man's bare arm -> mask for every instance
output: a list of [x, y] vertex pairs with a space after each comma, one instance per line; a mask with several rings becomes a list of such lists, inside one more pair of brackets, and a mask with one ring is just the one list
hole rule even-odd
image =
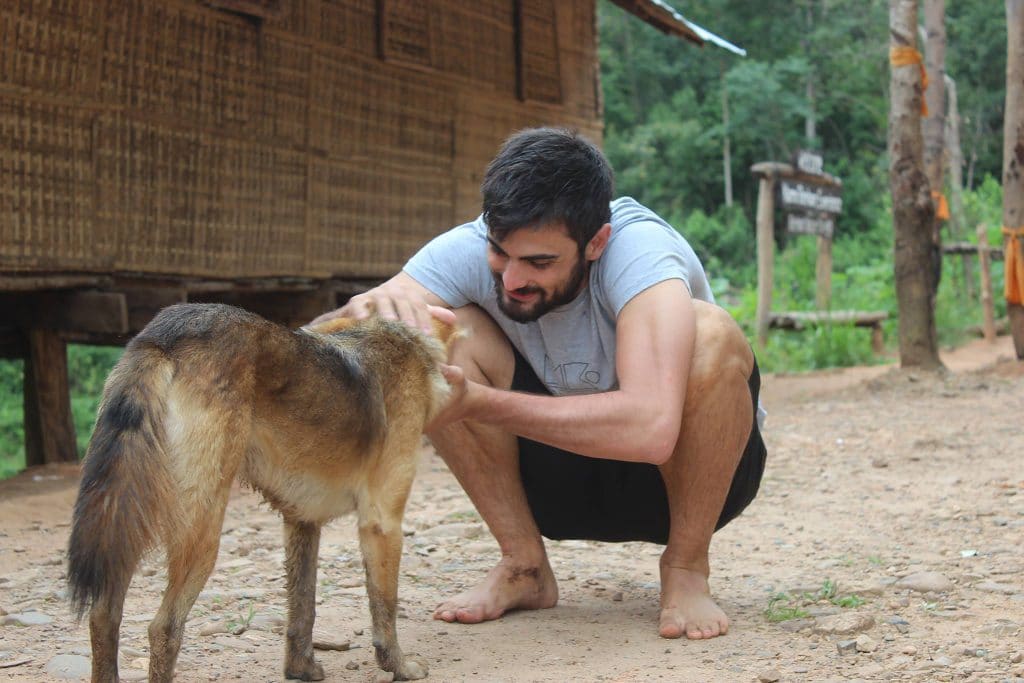
[[439, 420], [470, 419], [494, 425], [521, 436], [593, 457], [661, 464], [670, 457], [678, 437], [689, 369], [696, 331], [694, 306], [686, 286], [679, 280], [669, 280], [654, 286], [633, 298], [622, 310], [617, 321], [617, 349], [616, 358], [619, 389], [608, 392], [581, 396], [551, 397], [504, 391], [465, 381], [458, 368], [446, 367], [449, 380], [454, 385], [457, 398]]
[[385, 319], [400, 320], [411, 326], [420, 328], [428, 332], [432, 331], [431, 317], [436, 317], [447, 323], [454, 323], [455, 319], [454, 313], [447, 309], [444, 301], [403, 271], [375, 288], [350, 298], [346, 304], [338, 309], [322, 314], [309, 324], [315, 324], [340, 317], [364, 319], [376, 312]]

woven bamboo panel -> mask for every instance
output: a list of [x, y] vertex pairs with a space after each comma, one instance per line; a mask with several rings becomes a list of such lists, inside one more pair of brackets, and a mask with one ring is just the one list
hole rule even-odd
[[561, 75], [559, 60], [558, 31], [554, 0], [521, 0], [520, 11], [520, 62], [521, 66], [520, 85], [522, 99], [558, 104], [562, 102]]
[[576, 2], [572, 3], [561, 3], [557, 5], [557, 21], [562, 79], [563, 105], [574, 115], [586, 118], [599, 118], [602, 113], [596, 36], [597, 32], [595, 8], [593, 4]]
[[432, 65], [440, 71], [473, 80], [478, 86], [499, 91], [510, 96], [516, 96], [516, 60], [514, 6], [512, 1], [493, 1], [485, 3], [445, 3], [434, 6], [432, 22]]
[[287, 33], [295, 37], [310, 37], [316, 8], [320, 0], [281, 0], [282, 16], [269, 18], [263, 23], [266, 28]]
[[0, 268], [7, 270], [73, 269], [88, 266], [110, 267], [112, 260], [112, 234], [99, 228], [93, 220], [94, 202], [91, 179], [92, 123], [90, 115], [71, 107], [36, 103], [0, 95]]
[[185, 124], [215, 126], [240, 126], [255, 121], [261, 113], [259, 101], [251, 95], [257, 90], [261, 64], [257, 31], [253, 25], [222, 13], [168, 3], [142, 2], [130, 0], [107, 0], [100, 93], [104, 101], [163, 118], [171, 118]]
[[381, 0], [380, 8], [381, 55], [388, 60], [423, 66], [431, 66], [431, 16], [430, 5], [420, 0]]
[[309, 108], [312, 62], [312, 50], [308, 45], [280, 36], [271, 34], [263, 36], [261, 69], [259, 81], [260, 89], [256, 95], [261, 114], [257, 119], [255, 128], [260, 140], [275, 144], [304, 148], [308, 143]]
[[233, 277], [302, 272], [305, 247], [306, 185], [307, 164], [303, 154], [235, 139], [170, 128], [113, 114], [102, 118], [98, 126], [96, 158], [97, 222], [116, 227], [116, 269], [158, 273], [187, 273]]
[[377, 34], [377, 0], [319, 0], [317, 7], [317, 27], [316, 38], [324, 44], [341, 47], [369, 57], [378, 55]]
[[445, 85], [422, 78], [422, 74], [376, 62], [365, 63], [351, 58], [342, 59], [327, 55], [316, 55], [314, 59], [314, 81], [317, 85], [317, 95], [311, 103], [310, 144], [315, 149], [324, 151], [331, 157], [343, 160], [361, 159], [390, 162], [407, 166], [426, 166], [441, 170], [450, 168], [453, 154], [452, 122], [454, 118], [453, 99]]
[[408, 258], [431, 237], [453, 225], [452, 203], [453, 179], [450, 174], [428, 174], [402, 171], [384, 166], [345, 162], [317, 162], [313, 172], [313, 201], [314, 223], [308, 244], [307, 262], [309, 270], [316, 274], [344, 273], [354, 277], [381, 277], [397, 272]]
[[0, 5], [0, 83], [69, 95], [88, 92], [95, 86], [101, 28], [100, 19], [100, 4], [93, 0], [4, 0]]

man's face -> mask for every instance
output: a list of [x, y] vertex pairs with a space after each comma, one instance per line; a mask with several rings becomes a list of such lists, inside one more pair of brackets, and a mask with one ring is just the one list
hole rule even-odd
[[501, 242], [489, 236], [488, 263], [494, 279], [499, 309], [512, 320], [522, 323], [534, 321], [544, 314], [571, 301], [580, 293], [589, 270], [589, 264], [562, 225], [551, 225], [539, 228], [522, 228], [510, 234]]

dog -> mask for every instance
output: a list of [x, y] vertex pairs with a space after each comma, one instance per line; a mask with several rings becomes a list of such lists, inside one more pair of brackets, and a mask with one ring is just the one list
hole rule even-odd
[[320, 529], [327, 521], [354, 511], [357, 515], [377, 664], [400, 681], [426, 677], [426, 664], [403, 654], [396, 637], [397, 582], [402, 543], [402, 517], [416, 467], [416, 453], [425, 425], [442, 409], [451, 391], [439, 369], [458, 334], [454, 327], [436, 321], [433, 337], [397, 321], [336, 319], [294, 332], [239, 308], [215, 304], [181, 304], [163, 309], [129, 344], [107, 380], [85, 461], [68, 546], [69, 599], [80, 620], [88, 608], [94, 682], [116, 681], [119, 632], [125, 594], [142, 556], [157, 545], [166, 549], [168, 582], [161, 606], [149, 626], [150, 681], [171, 681], [188, 613], [214, 568], [225, 511], [233, 481], [240, 479], [259, 491], [283, 517], [285, 530], [288, 618], [284, 672], [287, 679], [323, 680], [323, 667], [314, 659], [312, 638]]

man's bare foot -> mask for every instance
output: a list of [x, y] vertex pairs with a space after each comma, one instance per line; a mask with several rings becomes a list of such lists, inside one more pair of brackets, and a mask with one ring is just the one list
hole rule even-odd
[[554, 607], [558, 599], [558, 590], [554, 575], [546, 559], [536, 565], [525, 567], [508, 559], [502, 559], [479, 585], [439, 605], [435, 611], [434, 618], [448, 622], [478, 623], [499, 618], [507, 611], [518, 609], [540, 609]]
[[662, 590], [659, 634], [665, 638], [679, 638], [685, 635], [688, 639], [704, 639], [726, 634], [729, 626], [728, 618], [712, 599], [706, 576], [700, 572], [674, 567], [662, 567], [661, 574]]

